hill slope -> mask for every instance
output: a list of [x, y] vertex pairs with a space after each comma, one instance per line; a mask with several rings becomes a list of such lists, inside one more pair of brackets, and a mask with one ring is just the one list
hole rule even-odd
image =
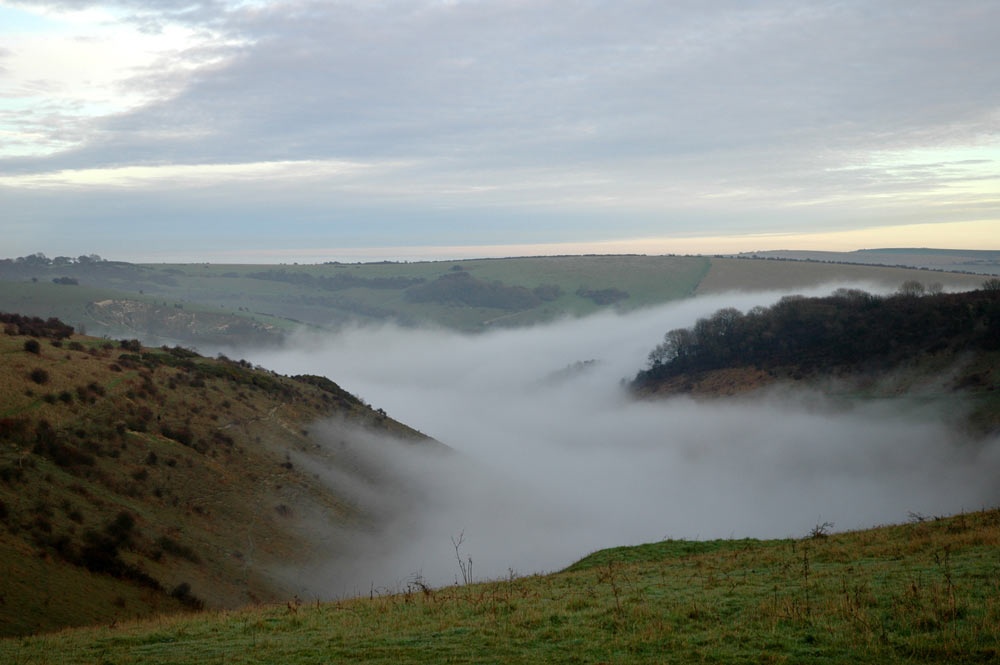
[[959, 271], [992, 275], [1000, 274], [1000, 251], [990, 250], [962, 250], [919, 248], [883, 248], [877, 249], [858, 250], [849, 252], [788, 250], [753, 252], [742, 255], [746, 257], [804, 261], [817, 261], [827, 263], [845, 263], [923, 268], [939, 270]]
[[437, 589], [424, 588], [418, 578], [394, 594], [327, 604], [284, 605], [71, 631], [21, 640], [0, 640], [0, 660], [28, 665], [91, 663], [170, 663], [178, 665], [212, 662], [307, 664], [333, 662], [406, 663], [599, 663], [784, 662], [807, 663], [994, 662], [1000, 653], [997, 548], [1000, 544], [1000, 512], [993, 510], [942, 519], [915, 515], [908, 525], [829, 535], [824, 524], [803, 539], [774, 541], [732, 540], [701, 542], [670, 541], [597, 552], [561, 573]]
[[47, 318], [53, 315], [91, 333], [142, 338], [158, 345], [164, 342], [232, 347], [243, 344], [266, 345], [299, 326], [335, 326], [349, 322], [393, 321], [403, 325], [432, 325], [473, 332], [500, 326], [521, 326], [613, 308], [624, 310], [645, 307], [705, 293], [753, 289], [796, 289], [831, 283], [866, 283], [894, 289], [907, 280], [938, 282], [949, 288], [974, 288], [983, 280], [980, 276], [889, 267], [693, 256], [567, 256], [484, 259], [443, 262], [297, 265], [138, 265], [83, 257], [76, 259], [35, 256], [0, 260], [0, 308]]
[[[320, 463], [350, 478], [365, 474], [350, 454], [350, 446], [363, 446], [367, 433], [389, 436], [424, 446], [443, 446], [375, 411], [322, 376], [285, 377], [227, 358], [207, 359], [181, 347], [148, 349], [133, 340], [117, 342], [75, 335], [62, 323], [0, 314], [0, 339], [0, 508], [0, 634], [17, 634], [163, 612], [192, 606], [231, 607], [288, 596], [290, 587], [272, 570], [315, 556], [308, 529], [318, 522], [335, 526], [364, 525], [372, 515], [348, 493], [299, 468]], [[341, 447], [333, 450], [309, 431], [315, 421], [336, 418]]]
[[[1000, 428], [1000, 287], [960, 293], [923, 295], [914, 283], [914, 291], [883, 297], [844, 288], [825, 298], [786, 297], [770, 308], [756, 308], [746, 313], [728, 308], [700, 320], [691, 328], [671, 330], [649, 355], [649, 367], [637, 374], [632, 387], [642, 395], [686, 393], [717, 395], [742, 393], [778, 383], [799, 382], [830, 391], [869, 397], [911, 393], [927, 398], [950, 399], [959, 394], [975, 404], [967, 422], [981, 435]], [[1000, 286], [996, 279], [989, 286]]]

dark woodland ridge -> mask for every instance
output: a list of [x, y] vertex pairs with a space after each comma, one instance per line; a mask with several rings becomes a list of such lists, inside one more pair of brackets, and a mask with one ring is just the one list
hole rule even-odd
[[632, 384], [635, 390], [646, 391], [674, 378], [733, 367], [752, 367], [766, 371], [781, 370], [797, 378], [814, 373], [826, 373], [888, 370], [906, 361], [932, 354], [957, 355], [966, 352], [990, 352], [1000, 350], [1000, 280], [989, 279], [980, 290], [958, 293], [925, 294], [919, 283], [907, 283], [893, 296], [880, 296], [854, 289], [840, 289], [826, 297], [787, 296], [771, 307], [756, 307], [745, 313], [729, 307], [697, 321], [694, 327], [670, 330], [649, 355], [649, 366], [638, 374]]

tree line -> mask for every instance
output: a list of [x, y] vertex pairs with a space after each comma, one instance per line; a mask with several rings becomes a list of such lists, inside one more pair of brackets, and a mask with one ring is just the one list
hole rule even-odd
[[786, 296], [771, 307], [756, 307], [745, 313], [729, 307], [697, 320], [693, 327], [670, 330], [648, 356], [647, 368], [636, 375], [635, 386], [640, 387], [683, 374], [737, 366], [755, 366], [761, 369], [793, 366], [805, 370], [890, 366], [916, 354], [973, 350], [1000, 350], [1000, 279], [988, 279], [980, 290], [961, 293], [929, 293], [908, 282], [895, 295], [881, 296], [854, 289], [839, 289], [827, 297]]

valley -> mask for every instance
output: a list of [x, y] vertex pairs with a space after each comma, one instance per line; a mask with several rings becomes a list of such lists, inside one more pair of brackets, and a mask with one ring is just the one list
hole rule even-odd
[[[11, 302], [31, 302], [37, 315], [4, 315], [0, 561], [7, 572], [0, 614], [5, 635], [22, 636], [70, 626], [111, 626], [53, 637], [0, 641], [0, 653], [41, 664], [53, 648], [67, 662], [85, 658], [86, 643], [103, 643], [108, 662], [131, 662], [118, 648], [139, 647], [135, 662], [164, 658], [163, 643], [178, 663], [242, 651], [245, 663], [287, 659], [318, 631], [330, 636], [350, 623], [317, 627], [335, 616], [384, 616], [385, 637], [371, 629], [368, 643], [311, 649], [312, 657], [395, 658], [392, 637], [430, 630], [402, 608], [413, 607], [451, 627], [436, 638], [454, 661], [470, 635], [518, 660], [564, 639], [577, 645], [573, 654], [640, 662], [670, 648], [693, 657], [796, 651], [803, 660], [858, 657], [888, 662], [905, 651], [951, 661], [996, 649], [991, 595], [970, 580], [994, 577], [979, 546], [994, 537], [998, 448], [996, 321], [983, 276], [809, 262], [679, 257], [557, 257], [426, 264], [278, 267], [224, 266], [171, 266], [169, 276], [191, 299], [151, 295], [159, 268], [115, 266], [144, 293], [121, 298], [123, 282], [16, 281], [3, 294]], [[716, 346], [736, 356], [665, 371], [669, 353], [648, 364], [673, 330], [716, 330], [722, 311], [741, 325], [774, 310], [799, 326], [795, 334], [769, 322], [756, 326], [796, 355], [766, 364], [733, 336]], [[304, 310], [253, 311], [261, 302], [299, 307], [309, 293], [344, 294], [380, 295], [382, 311], [332, 319], [328, 300]], [[683, 590], [693, 565], [730, 580], [744, 568], [764, 575], [728, 601], [714, 580], [695, 598]], [[837, 351], [817, 333], [825, 327], [871, 351], [853, 369], [823, 355]], [[68, 312], [128, 338], [84, 336], [40, 315]], [[898, 585], [918, 567], [935, 580], [915, 605], [900, 605]], [[832, 305], [862, 301], [871, 303], [866, 326], [885, 349], [844, 326], [855, 318]], [[836, 580], [849, 579], [868, 600], [836, 609]], [[876, 588], [876, 577], [851, 572], [868, 559], [896, 582]], [[720, 642], [719, 625], [745, 625], [739, 648]], [[783, 589], [766, 611], [759, 585]], [[918, 534], [903, 559], [879, 560]], [[185, 337], [216, 354], [210, 358], [173, 341]], [[256, 291], [220, 291], [230, 279]], [[795, 347], [800, 338], [820, 345], [824, 352]], [[817, 625], [836, 638], [816, 643]], [[907, 526], [868, 532], [873, 525], [903, 523]], [[957, 312], [978, 312], [967, 326]]]

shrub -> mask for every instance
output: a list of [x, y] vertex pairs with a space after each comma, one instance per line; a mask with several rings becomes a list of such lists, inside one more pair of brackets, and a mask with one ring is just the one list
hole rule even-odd
[[38, 340], [34, 339], [29, 339], [24, 342], [24, 350], [29, 353], [36, 354], [36, 355], [40, 354], [40, 344]]
[[191, 447], [193, 445], [194, 439], [193, 433], [186, 427], [174, 428], [166, 424], [160, 426], [161, 435], [174, 440], [187, 447]]
[[32, 381], [40, 385], [46, 384], [49, 380], [49, 375], [47, 371], [40, 368], [36, 368], [30, 372], [29, 377]]
[[129, 351], [136, 353], [141, 352], [142, 348], [140, 341], [137, 339], [125, 340], [127, 339], [119, 340], [119, 346], [122, 350]]
[[170, 593], [170, 596], [176, 599], [185, 605], [193, 609], [202, 609], [204, 605], [203, 601], [192, 595], [190, 584], [183, 582], [175, 587]]
[[13, 440], [23, 437], [27, 431], [28, 421], [23, 418], [2, 418], [0, 421], [0, 438]]
[[200, 563], [200, 558], [196, 552], [190, 547], [180, 543], [168, 536], [162, 536], [157, 539], [156, 543], [164, 552], [187, 560], [193, 563]]
[[26, 478], [23, 469], [18, 466], [11, 464], [11, 465], [0, 467], [0, 482], [7, 484], [12, 484], [16, 482], [22, 481]]

